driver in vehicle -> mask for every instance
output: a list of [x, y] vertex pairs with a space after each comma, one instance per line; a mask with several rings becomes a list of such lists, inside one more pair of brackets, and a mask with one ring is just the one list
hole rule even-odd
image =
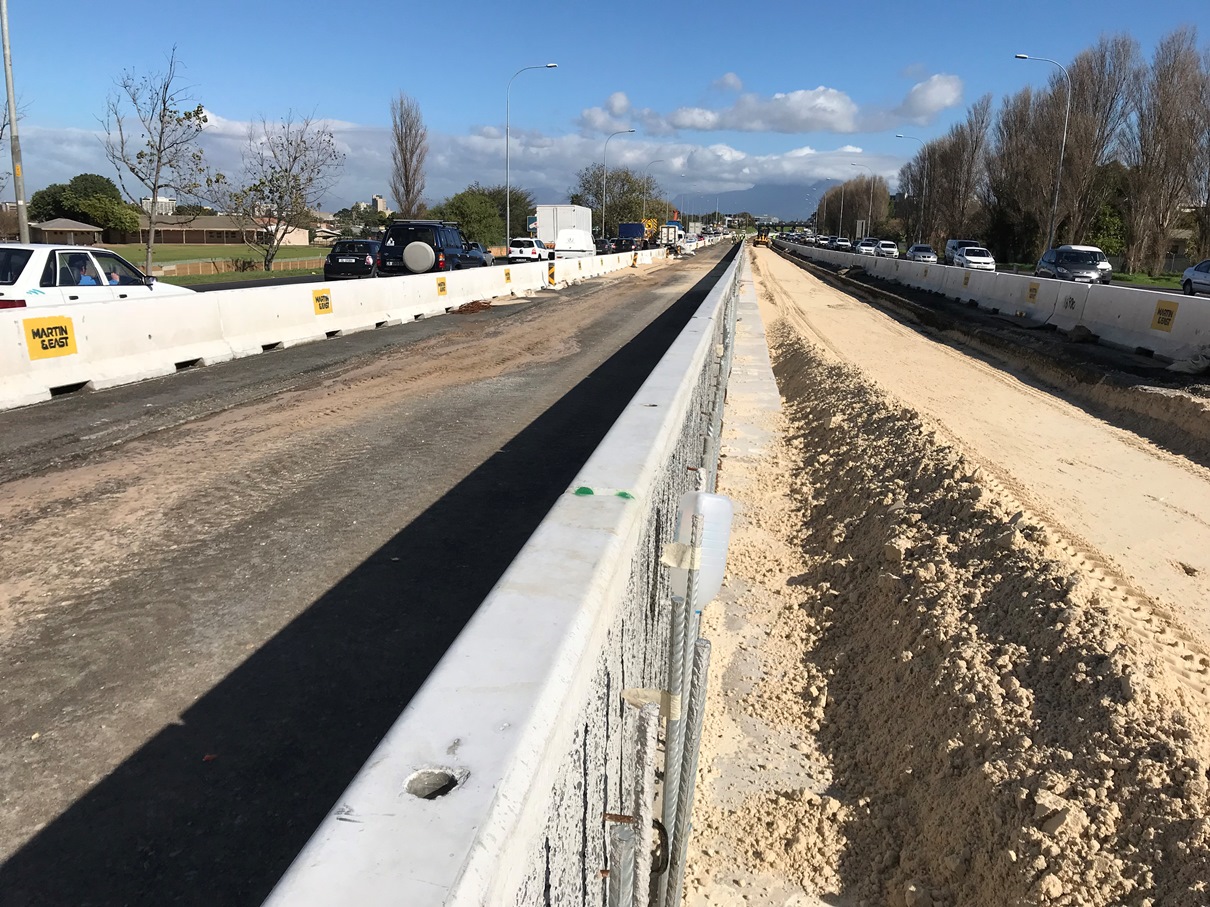
[[89, 273], [90, 266], [87, 257], [83, 255], [74, 255], [69, 258], [69, 267], [77, 285], [82, 286], [94, 286], [99, 285], [97, 278]]

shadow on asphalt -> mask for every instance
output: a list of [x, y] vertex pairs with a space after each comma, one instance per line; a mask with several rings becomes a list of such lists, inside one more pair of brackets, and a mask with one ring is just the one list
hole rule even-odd
[[[0, 905], [259, 905], [494, 585], [730, 263], [733, 249], [698, 283], [629, 343], [317, 601], [183, 714], [180, 723], [165, 728], [0, 867]], [[441, 565], [465, 560], [468, 547], [474, 550], [474, 568], [462, 573]]]

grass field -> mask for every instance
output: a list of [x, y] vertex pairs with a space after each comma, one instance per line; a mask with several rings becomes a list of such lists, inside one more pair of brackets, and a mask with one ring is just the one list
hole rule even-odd
[[285, 277], [315, 276], [321, 279], [323, 275], [323, 267], [308, 269], [278, 270], [271, 272], [258, 271], [246, 272], [233, 272], [199, 275], [185, 275], [161, 278], [164, 283], [182, 286], [193, 286], [203, 284], [251, 280], [274, 279]]
[[[255, 250], [244, 245], [158, 244], [153, 248], [153, 262], [157, 265], [193, 260], [221, 260], [242, 259], [259, 261], [263, 257]], [[327, 247], [313, 246], [283, 246], [277, 253], [276, 259], [308, 258], [323, 257], [331, 250]], [[121, 244], [106, 246], [137, 266], [142, 266], [145, 256], [145, 247], [140, 244]]]

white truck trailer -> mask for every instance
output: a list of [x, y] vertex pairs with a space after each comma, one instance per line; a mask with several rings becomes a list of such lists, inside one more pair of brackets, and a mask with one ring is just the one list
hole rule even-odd
[[565, 204], [567, 205], [536, 205], [536, 238], [548, 245], [554, 245], [560, 232], [566, 230], [587, 231], [591, 236], [592, 228], [592, 210], [583, 206]]

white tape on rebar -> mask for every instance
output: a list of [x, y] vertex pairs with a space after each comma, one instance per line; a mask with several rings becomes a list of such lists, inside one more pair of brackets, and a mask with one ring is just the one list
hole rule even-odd
[[674, 569], [691, 570], [698, 570], [701, 566], [702, 549], [699, 547], [695, 548], [689, 543], [671, 542], [666, 544], [662, 550], [661, 559], [661, 564]]

